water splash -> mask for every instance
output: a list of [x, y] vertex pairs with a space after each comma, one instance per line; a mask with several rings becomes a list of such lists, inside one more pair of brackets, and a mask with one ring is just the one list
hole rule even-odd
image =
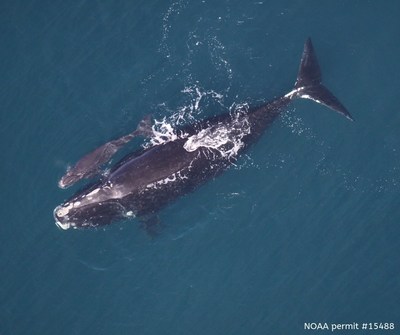
[[175, 125], [165, 117], [161, 121], [157, 120], [153, 120], [155, 124], [152, 127], [153, 134], [148, 143], [145, 143], [143, 147], [148, 148], [154, 146], [159, 145], [182, 138], [188, 137], [188, 134], [176, 129]]
[[[206, 109], [208, 109], [210, 102], [216, 103], [226, 110], [226, 108], [223, 103], [224, 95], [212, 89], [206, 90], [197, 84], [187, 86], [181, 91], [186, 97], [184, 97], [185, 103], [175, 109], [168, 107], [166, 102], [159, 104], [158, 107], [162, 108], [164, 112], [168, 111], [170, 115], [165, 117], [160, 120], [155, 119], [154, 124], [152, 128], [153, 134], [149, 142], [143, 144], [144, 148], [148, 148], [150, 147], [179, 139], [185, 138], [189, 135], [177, 129], [180, 126], [198, 122], [199, 116]], [[207, 107], [203, 109], [203, 105]]]
[[[187, 133], [177, 128], [180, 123], [186, 121], [188, 115], [194, 118], [192, 110], [180, 109], [170, 117], [165, 117], [161, 120], [156, 120], [152, 128], [153, 135], [149, 141], [143, 145], [146, 148], [162, 144], [180, 139], [187, 139], [183, 146], [189, 153], [201, 148], [209, 149], [208, 153], [213, 154], [218, 153], [220, 157], [229, 159], [236, 158], [240, 150], [245, 145], [243, 138], [251, 132], [250, 125], [247, 114], [248, 108], [248, 104], [235, 104], [231, 106], [231, 112], [228, 121], [221, 122], [208, 126], [191, 136]], [[198, 97], [191, 106], [196, 110], [199, 100], [204, 94], [197, 90]], [[219, 94], [212, 91], [215, 97], [221, 98]]]
[[231, 116], [231, 120], [228, 122], [221, 122], [215, 125], [212, 125], [189, 137], [188, 138], [184, 145], [185, 150], [191, 152], [196, 150], [201, 147], [219, 152], [221, 157], [230, 159], [237, 156], [240, 149], [244, 146], [243, 137], [250, 134], [250, 126], [246, 112], [236, 110]]

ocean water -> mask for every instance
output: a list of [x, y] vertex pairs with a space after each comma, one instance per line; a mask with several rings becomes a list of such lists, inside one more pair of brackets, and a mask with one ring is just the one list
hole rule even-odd
[[[0, 75], [2, 184], [0, 239], [0, 334], [286, 334], [329, 333], [333, 330], [306, 330], [304, 323], [359, 324], [359, 329], [336, 331], [341, 334], [400, 334], [399, 224], [400, 220], [400, 119], [398, 96], [400, 84], [400, 5], [398, 1], [264, 1], [212, 0], [134, 1], [4, 1], [0, 5], [1, 49]], [[235, 104], [257, 104], [288, 92], [294, 83], [304, 41], [311, 35], [326, 84], [352, 113], [355, 123], [311, 101], [296, 101], [237, 164], [223, 175], [160, 211], [163, 230], [156, 238], [148, 237], [137, 220], [118, 223], [105, 229], [60, 231], [54, 224], [52, 210], [78, 189], [58, 190], [57, 182], [69, 164], [105, 142], [131, 131], [143, 116], [150, 113], [159, 120], [180, 115], [197, 120], [229, 110]], [[395, 330], [361, 330], [363, 323], [393, 323]], [[120, 154], [125, 154], [142, 145], [137, 139]]]

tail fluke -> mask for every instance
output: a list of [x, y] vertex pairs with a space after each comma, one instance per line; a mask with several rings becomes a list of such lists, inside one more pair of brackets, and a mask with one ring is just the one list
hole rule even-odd
[[308, 38], [304, 45], [304, 49], [294, 90], [287, 95], [313, 100], [318, 103], [322, 104], [343, 115], [350, 120], [353, 121], [352, 117], [345, 107], [341, 103], [326, 87], [322, 85], [322, 77], [321, 72], [315, 52], [310, 38]]

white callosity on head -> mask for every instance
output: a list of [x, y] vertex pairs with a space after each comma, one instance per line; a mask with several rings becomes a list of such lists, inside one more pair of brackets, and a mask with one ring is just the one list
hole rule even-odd
[[[66, 230], [70, 228], [70, 227], [74, 225], [68, 221], [68, 215], [69, 211], [73, 206], [73, 205], [69, 203], [64, 206], [59, 206], [55, 208], [54, 212], [56, 220], [56, 225], [61, 229]], [[56, 218], [62, 218], [66, 220], [66, 222], [61, 222]]]
[[66, 216], [69, 212], [69, 210], [73, 208], [73, 204], [71, 203], [69, 203], [63, 206], [58, 206], [55, 210], [55, 212], [58, 217], [62, 217]]

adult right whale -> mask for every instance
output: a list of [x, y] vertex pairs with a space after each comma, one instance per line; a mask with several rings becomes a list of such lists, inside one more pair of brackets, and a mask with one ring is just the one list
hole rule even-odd
[[212, 117], [176, 130], [175, 136], [168, 141], [163, 142], [129, 155], [113, 167], [109, 174], [80, 191], [55, 209], [54, 214], [57, 226], [63, 229], [103, 226], [122, 219], [151, 215], [176, 198], [192, 191], [205, 182], [215, 177], [235, 163], [240, 154], [259, 138], [265, 130], [294, 99], [299, 98], [309, 99], [326, 106], [351, 120], [352, 116], [340, 102], [322, 83], [321, 72], [311, 40], [306, 39], [297, 78], [293, 89], [286, 94], [270, 102], [248, 109], [238, 109], [232, 112]]

